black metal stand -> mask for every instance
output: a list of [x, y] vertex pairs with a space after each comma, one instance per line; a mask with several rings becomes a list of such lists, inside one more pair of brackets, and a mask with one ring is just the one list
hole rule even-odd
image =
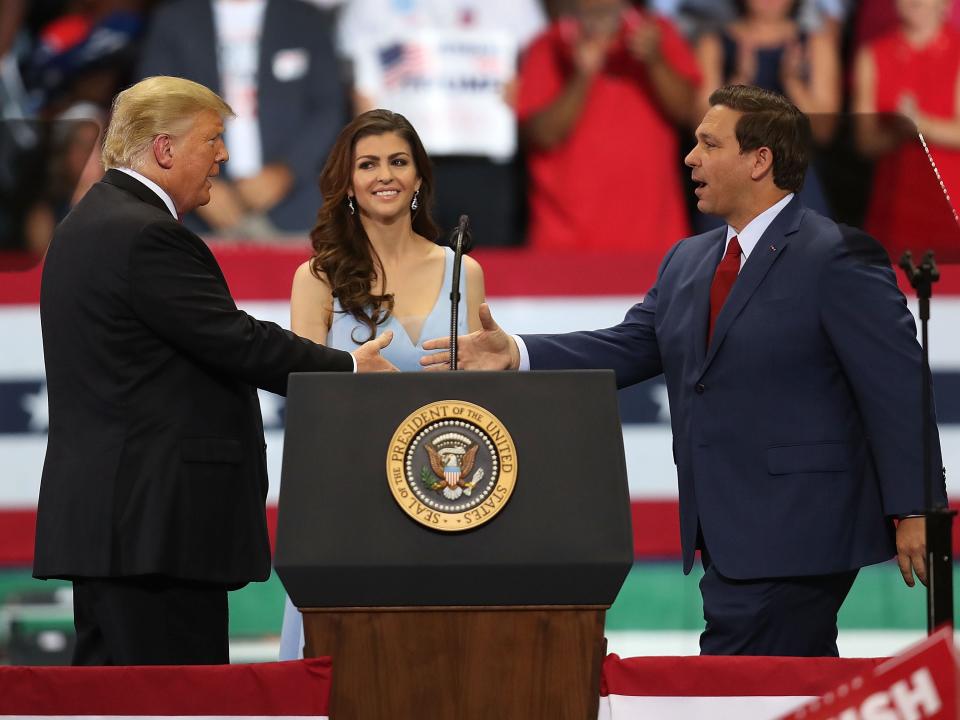
[[458, 344], [458, 327], [460, 292], [459, 288], [460, 284], [461, 267], [463, 254], [469, 251], [472, 238], [469, 227], [469, 219], [467, 215], [461, 215], [451, 243], [455, 251], [452, 279], [452, 285], [450, 294], [451, 306], [450, 340], [449, 345], [450, 353], [449, 358], [450, 362], [449, 366], [450, 370], [457, 370]]
[[932, 388], [929, 361], [928, 328], [933, 283], [939, 280], [940, 275], [931, 250], [926, 253], [919, 267], [914, 264], [911, 251], [906, 251], [899, 262], [918, 297], [921, 331], [922, 365], [922, 409], [923, 417], [921, 425], [923, 458], [924, 498], [926, 525], [927, 599], [927, 625], [929, 634], [946, 623], [953, 627], [952, 538], [952, 523], [955, 512], [933, 500], [934, 471], [931, 455], [933, 433], [937, 431], [932, 420]]

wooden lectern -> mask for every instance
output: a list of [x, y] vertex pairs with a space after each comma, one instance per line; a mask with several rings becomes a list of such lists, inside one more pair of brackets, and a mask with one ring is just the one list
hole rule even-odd
[[290, 377], [275, 567], [290, 596], [304, 616], [305, 655], [333, 657], [332, 720], [536, 718], [590, 720], [597, 718], [605, 611], [616, 597], [633, 560], [629, 500], [613, 373], [605, 371], [511, 373], [410, 373], [386, 375], [295, 374]]

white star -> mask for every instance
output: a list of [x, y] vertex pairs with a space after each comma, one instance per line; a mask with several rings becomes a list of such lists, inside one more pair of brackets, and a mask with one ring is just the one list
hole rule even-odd
[[670, 414], [668, 394], [666, 385], [658, 384], [651, 388], [650, 394], [650, 398], [658, 407], [657, 422], [670, 423]]
[[36, 393], [24, 395], [21, 401], [21, 407], [27, 412], [30, 417], [28, 424], [30, 430], [36, 432], [47, 432], [49, 425], [49, 419], [47, 385], [44, 382]]
[[258, 393], [261, 408], [261, 412], [265, 429], [278, 429], [282, 427], [281, 411], [284, 407], [286, 401], [282, 397], [259, 388]]

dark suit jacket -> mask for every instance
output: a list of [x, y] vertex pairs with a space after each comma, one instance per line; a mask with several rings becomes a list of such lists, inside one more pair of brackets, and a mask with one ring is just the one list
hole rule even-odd
[[156, 194], [128, 175], [111, 169], [58, 226], [43, 268], [40, 307], [50, 415], [49, 438], [39, 497], [34, 573], [35, 577], [111, 577], [150, 574], [236, 586], [269, 577], [270, 565], [264, 506], [267, 489], [264, 439], [256, 386], [284, 395], [289, 372], [353, 369], [349, 354], [311, 343], [271, 323], [261, 322], [237, 309], [216, 260], [205, 244], [174, 219]]
[[[621, 387], [664, 373], [668, 390], [678, 476], [684, 570], [692, 568], [699, 527], [718, 571], [734, 579], [828, 574], [887, 560], [894, 552], [892, 516], [915, 512], [923, 508], [920, 387], [921, 361], [915, 326], [883, 249], [867, 235], [824, 218], [793, 200], [773, 221], [746, 262], [718, 318], [711, 345], [706, 344], [710, 285], [725, 245], [726, 227], [680, 241], [666, 256], [653, 289], [616, 327], [600, 331], [524, 337], [533, 369], [614, 368]], [[937, 499], [946, 502], [936, 443]]]
[[[324, 14], [314, 6], [300, 0], [269, 0], [264, 16], [262, 34], [260, 40], [257, 97], [263, 164], [281, 162], [292, 170], [295, 180], [292, 192], [270, 212], [270, 218], [279, 229], [292, 232], [308, 231], [314, 224], [321, 199], [318, 187], [319, 175], [333, 141], [348, 117], [345, 90], [340, 80], [340, 71], [333, 47], [331, 26]], [[158, 8], [153, 15], [145, 41], [137, 74], [139, 78], [158, 75], [171, 75], [190, 79], [223, 94], [213, 13], [210, 0], [176, 0]], [[306, 52], [308, 65], [304, 74], [296, 79], [278, 79], [272, 70], [278, 54], [291, 52]], [[228, 161], [223, 167], [225, 177], [230, 179], [230, 165]]]

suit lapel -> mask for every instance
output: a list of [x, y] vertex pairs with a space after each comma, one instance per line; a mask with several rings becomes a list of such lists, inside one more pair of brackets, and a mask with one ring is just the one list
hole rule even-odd
[[[744, 308], [763, 280], [769, 270], [785, 250], [793, 234], [797, 232], [804, 210], [796, 196], [778, 215], [760, 238], [740, 272], [719, 314], [702, 368], [705, 373], [731, 325]], [[709, 301], [709, 284], [707, 293]]]

